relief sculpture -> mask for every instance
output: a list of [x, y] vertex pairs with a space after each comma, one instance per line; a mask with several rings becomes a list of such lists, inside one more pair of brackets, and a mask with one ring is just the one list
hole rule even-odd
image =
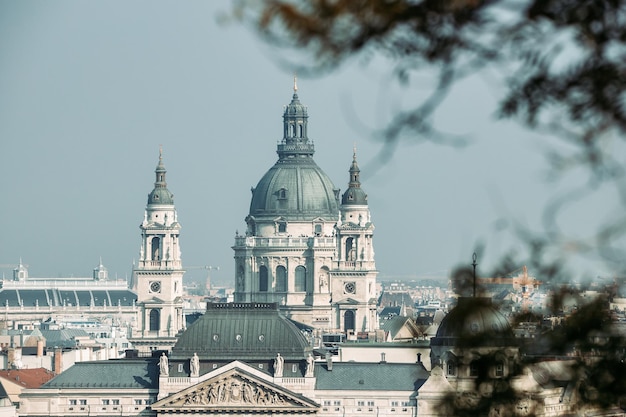
[[183, 405], [197, 406], [204, 405], [286, 405], [287, 403], [282, 395], [265, 389], [257, 384], [231, 377], [227, 379], [203, 388], [189, 394], [184, 400]]

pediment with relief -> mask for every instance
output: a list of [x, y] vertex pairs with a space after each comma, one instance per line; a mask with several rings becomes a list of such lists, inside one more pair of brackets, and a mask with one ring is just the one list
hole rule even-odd
[[151, 406], [153, 410], [164, 412], [177, 410], [184, 411], [191, 411], [195, 410], [205, 412], [225, 410], [233, 411], [238, 409], [249, 410], [253, 409], [257, 412], [293, 412], [316, 413], [319, 407], [314, 401], [248, 374], [239, 370], [234, 369], [229, 372], [217, 376], [162, 399]]

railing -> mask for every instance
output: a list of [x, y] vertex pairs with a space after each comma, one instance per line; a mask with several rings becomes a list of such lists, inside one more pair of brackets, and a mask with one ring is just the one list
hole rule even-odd
[[268, 237], [240, 236], [235, 238], [235, 245], [238, 246], [274, 247], [317, 247], [334, 248], [336, 244], [335, 238], [329, 237]]
[[417, 413], [416, 407], [412, 406], [396, 406], [392, 407], [364, 406], [347, 406], [323, 405], [321, 412], [322, 415], [327, 413], [336, 415], [339, 413], [344, 416], [357, 416], [361, 415], [374, 416], [397, 416], [402, 417], [415, 416]]
[[114, 289], [124, 289], [128, 288], [128, 284], [126, 280], [104, 280], [100, 281], [89, 278], [60, 278], [56, 279], [52, 278], [40, 279], [34, 279], [30, 278], [24, 281], [20, 281], [6, 280], [2, 281], [2, 289], [20, 289], [33, 288], [37, 289], [46, 288], [66, 288], [70, 287], [81, 288], [92, 288], [105, 289], [109, 288]]
[[300, 377], [293, 377], [289, 378], [282, 378], [282, 383], [286, 385], [304, 385], [306, 382], [306, 378]]
[[191, 382], [191, 378], [189, 377], [169, 377], [168, 379], [168, 383], [173, 384], [190, 384]]

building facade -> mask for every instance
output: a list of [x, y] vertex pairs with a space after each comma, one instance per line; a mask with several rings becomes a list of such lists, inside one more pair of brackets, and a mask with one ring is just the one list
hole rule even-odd
[[177, 334], [184, 328], [183, 301], [183, 278], [184, 272], [181, 259], [180, 234], [181, 225], [178, 221], [173, 195], [167, 187], [166, 172], [163, 162], [162, 151], [160, 151], [159, 161], [155, 171], [155, 181], [153, 190], [149, 193], [143, 221], [140, 226], [141, 232], [141, 242], [139, 259], [133, 270], [133, 289], [137, 295], [137, 305], [140, 310], [139, 323], [133, 330], [132, 342], [135, 347], [144, 350], [168, 349], [175, 343]]
[[277, 303], [285, 314], [292, 319], [318, 329], [351, 332], [368, 332], [377, 329], [375, 297], [375, 281], [377, 273], [374, 260], [373, 231], [366, 195], [360, 185], [360, 172], [354, 155], [350, 171], [349, 189], [342, 196], [325, 172], [313, 161], [314, 146], [308, 135], [308, 109], [300, 102], [294, 82], [294, 94], [283, 115], [283, 137], [277, 146], [278, 160], [253, 188], [249, 213], [245, 220], [247, 225], [245, 235], [236, 235], [234, 244], [235, 272], [235, 302], [266, 302]]

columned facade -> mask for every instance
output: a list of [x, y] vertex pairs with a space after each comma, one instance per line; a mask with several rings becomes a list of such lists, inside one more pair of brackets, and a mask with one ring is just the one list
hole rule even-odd
[[[370, 331], [377, 327], [375, 306], [370, 301], [374, 296], [376, 274], [372, 246], [373, 226], [370, 221], [367, 204], [359, 193], [358, 205], [354, 201], [341, 202], [340, 191], [313, 159], [314, 147], [308, 136], [308, 109], [300, 102], [295, 83], [292, 101], [285, 108], [283, 116], [283, 137], [277, 147], [278, 160], [253, 188], [249, 214], [246, 218], [246, 233], [235, 235], [235, 302], [275, 302], [289, 318], [318, 329], [333, 331], [341, 330]], [[354, 325], [349, 320], [347, 329], [345, 315], [346, 308], [354, 312]], [[341, 292], [349, 282], [354, 284], [355, 291], [346, 296]], [[356, 172], [356, 182], [351, 180], [349, 190], [360, 189], [360, 183]], [[344, 256], [347, 244], [350, 254]]]

